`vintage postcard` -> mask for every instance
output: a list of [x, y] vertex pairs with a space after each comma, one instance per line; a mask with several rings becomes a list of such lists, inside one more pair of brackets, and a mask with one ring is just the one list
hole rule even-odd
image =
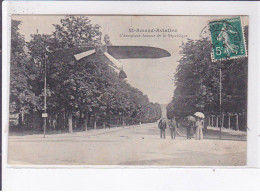
[[93, 165], [150, 166], [245, 166], [247, 162], [247, 102], [248, 80], [248, 16], [181, 16], [103, 15], [11, 15], [11, 41], [9, 113], [8, 160], [9, 165]]

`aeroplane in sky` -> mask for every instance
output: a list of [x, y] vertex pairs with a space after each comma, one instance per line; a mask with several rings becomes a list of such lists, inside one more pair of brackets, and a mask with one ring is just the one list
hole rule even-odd
[[110, 46], [99, 44], [100, 45], [84, 47], [79, 47], [64, 49], [53, 51], [53, 53], [47, 46], [46, 50], [52, 53], [53, 60], [74, 60], [79, 61], [85, 59], [94, 61], [97, 57], [102, 60], [108, 60], [113, 63], [109, 65], [116, 70], [119, 74], [119, 78], [124, 79], [127, 77], [125, 72], [123, 71], [122, 66], [123, 66], [119, 59], [136, 59], [140, 58], [147, 59], [151, 59], [162, 58], [172, 56], [169, 52], [163, 49], [155, 47], [143, 46]]

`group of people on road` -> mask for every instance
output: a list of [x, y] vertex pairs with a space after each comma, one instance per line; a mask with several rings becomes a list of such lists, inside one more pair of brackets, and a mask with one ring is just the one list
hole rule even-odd
[[[171, 135], [172, 140], [174, 137], [174, 139], [176, 138], [177, 128], [175, 118], [168, 120], [168, 125]], [[167, 122], [165, 118], [161, 118], [159, 122], [158, 126], [160, 130], [160, 138], [165, 138], [165, 131], [167, 127]]]
[[[183, 123], [186, 129], [186, 135], [187, 139], [192, 139], [194, 131], [195, 130], [196, 130], [196, 134], [195, 139], [198, 140], [202, 140], [203, 138], [203, 134], [204, 118], [199, 114], [198, 113], [196, 117], [196, 113], [195, 112], [194, 116], [189, 116], [184, 119], [184, 123]], [[174, 117], [171, 119], [167, 120], [166, 118], [162, 117], [159, 122], [158, 125], [159, 130], [160, 128], [160, 138], [165, 138], [165, 132], [167, 128], [167, 124], [170, 131], [171, 137], [171, 139], [175, 139], [177, 134], [177, 126], [175, 117]]]

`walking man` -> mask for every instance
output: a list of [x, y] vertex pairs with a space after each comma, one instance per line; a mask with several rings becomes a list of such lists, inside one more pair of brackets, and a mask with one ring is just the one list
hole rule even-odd
[[173, 117], [173, 118], [169, 120], [169, 127], [171, 135], [172, 140], [174, 138], [175, 140], [176, 136], [176, 131], [177, 133], [176, 129], [177, 131], [176, 126], [177, 128], [176, 123], [175, 117]]
[[163, 118], [161, 118], [159, 122], [158, 126], [160, 130], [160, 138], [164, 138], [165, 140], [165, 132], [167, 124], [166, 125], [166, 120]]

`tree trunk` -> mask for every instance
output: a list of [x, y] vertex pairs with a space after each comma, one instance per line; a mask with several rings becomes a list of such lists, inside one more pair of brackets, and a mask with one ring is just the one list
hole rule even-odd
[[[204, 124], [203, 129], [206, 130], [207, 130], [207, 128], [209, 124], [208, 123], [209, 119], [207, 119], [206, 120], [207, 116], [204, 121], [206, 122], [202, 124]], [[176, 124], [176, 121], [175, 122]]]
[[66, 125], [67, 125], [65, 121], [64, 123], [64, 113], [58, 113], [57, 118], [57, 127], [56, 128], [61, 131], [65, 128], [67, 128]]
[[90, 112], [88, 115], [87, 113], [87, 119], [88, 117], [87, 124], [89, 126], [90, 126], [91, 116]]
[[218, 129], [218, 116], [216, 116], [216, 126]]
[[68, 118], [69, 132], [72, 133], [73, 131], [73, 124], [72, 117], [72, 113], [70, 113], [68, 114]]
[[84, 115], [84, 131], [87, 131], [88, 129], [88, 115], [86, 112]]
[[[30, 129], [32, 130], [36, 128], [34, 127], [41, 128], [43, 125], [42, 119], [39, 123], [37, 121], [37, 123], [36, 122], [35, 116], [36, 118], [37, 114], [34, 114], [30, 116], [31, 121], [30, 122]], [[37, 124], [38, 123], [39, 124], [37, 126]]]
[[228, 127], [230, 130], [230, 115], [228, 115]]
[[240, 131], [239, 130], [239, 125], [238, 118], [238, 114], [236, 114], [236, 130]]
[[53, 126], [53, 130], [56, 130], [57, 124], [56, 116], [53, 120], [52, 124]]
[[23, 125], [23, 121], [22, 114], [21, 112], [18, 116], [18, 127], [19, 125], [18, 129], [22, 132], [23, 132], [23, 127], [24, 129]]
[[221, 124], [222, 129], [224, 125], [224, 114], [223, 114], [221, 120], [222, 118]]
[[81, 110], [80, 112], [80, 116], [78, 124], [78, 127], [81, 131], [83, 127], [82, 122], [83, 124], [83, 114]]
[[96, 129], [96, 112], [94, 115], [94, 129]]
[[48, 120], [49, 122], [49, 129], [52, 130], [53, 130], [53, 118], [52, 117], [54, 116], [50, 116]]
[[111, 115], [109, 115], [109, 130], [111, 126]]
[[212, 127], [214, 127], [214, 116], [212, 114], [211, 123]]
[[64, 111], [64, 114], [63, 112], [61, 116], [62, 122], [62, 128], [63, 130], [67, 130], [68, 126], [68, 116]]
[[124, 116], [124, 110], [123, 112], [122, 121], [123, 129], [125, 125], [125, 122], [124, 119], [125, 121]]
[[78, 118], [75, 116], [72, 117], [73, 125], [73, 129], [77, 129], [78, 125]]
[[103, 129], [107, 128], [106, 127], [105, 121], [103, 121]]
[[56, 130], [61, 130], [62, 129], [61, 126], [61, 120], [60, 116], [61, 118], [60, 113], [57, 113], [57, 119]]

